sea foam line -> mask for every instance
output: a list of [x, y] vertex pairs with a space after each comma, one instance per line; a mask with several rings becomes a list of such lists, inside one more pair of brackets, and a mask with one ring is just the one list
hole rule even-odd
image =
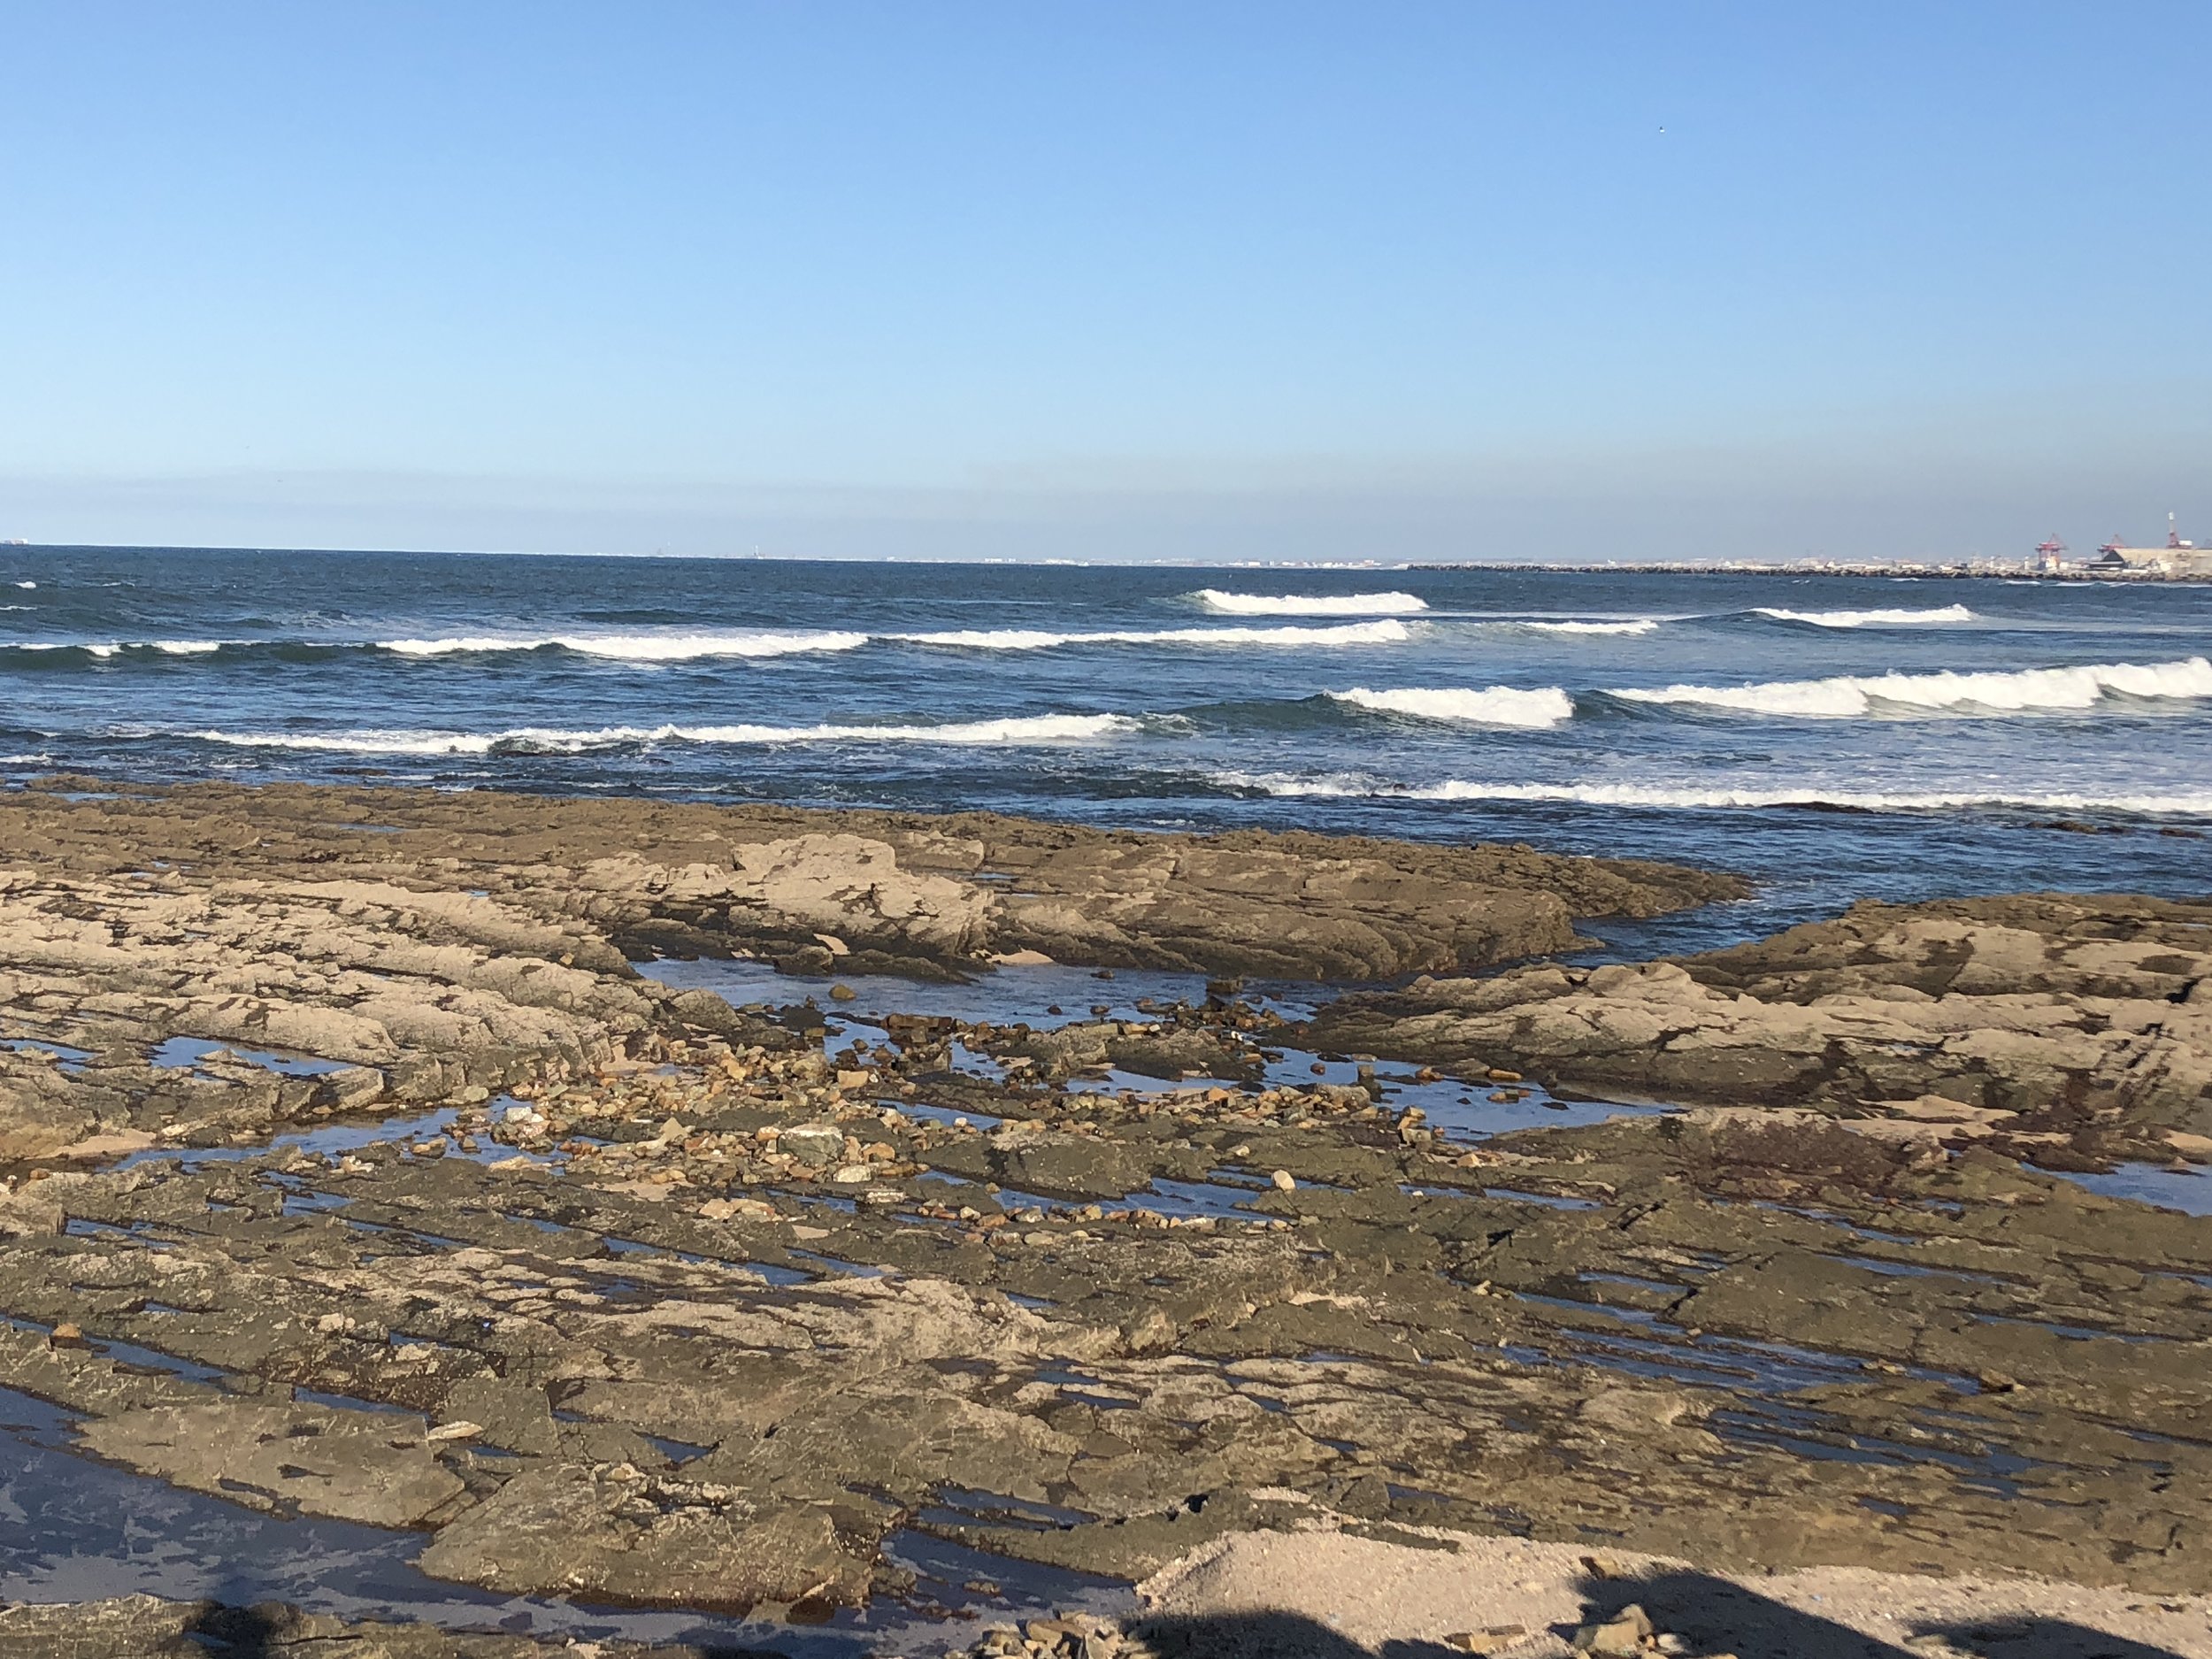
[[1624, 700], [1647, 704], [1701, 706], [1763, 715], [1815, 718], [1854, 718], [1884, 708], [1924, 711], [1981, 709], [1997, 712], [2085, 710], [2114, 694], [2146, 699], [2212, 697], [2212, 660], [2197, 657], [2152, 664], [2115, 664], [2006, 672], [1891, 673], [1724, 687], [1681, 684], [1655, 688], [1622, 688], [1608, 694]]
[[1963, 604], [1955, 603], [1944, 607], [1801, 611], [1767, 607], [1754, 607], [1753, 614], [1780, 621], [1831, 628], [1847, 629], [1870, 626], [1939, 626], [1969, 623], [1977, 619], [1975, 613]]
[[357, 754], [450, 756], [512, 753], [574, 753], [664, 742], [742, 745], [853, 741], [1032, 745], [1078, 742], [1131, 734], [1143, 729], [1137, 717], [1109, 714], [1057, 714], [968, 722], [900, 725], [820, 724], [802, 726], [744, 724], [705, 726], [612, 726], [586, 730], [519, 726], [492, 734], [405, 730], [373, 730], [322, 733], [246, 733], [205, 730], [190, 733], [201, 740], [234, 746]]
[[2078, 792], [1864, 791], [1816, 785], [1717, 787], [1639, 783], [1517, 783], [1454, 780], [1417, 786], [1346, 774], [1322, 777], [1219, 772], [1211, 780], [1225, 787], [1258, 790], [1275, 796], [1394, 799], [1443, 802], [1495, 801], [1687, 810], [1828, 807], [1874, 811], [1961, 810], [1993, 807], [2040, 810], [2112, 810], [2155, 815], [2212, 815], [2212, 791], [2162, 795], [2090, 795]]
[[96, 658], [107, 659], [127, 651], [149, 651], [174, 656], [201, 655], [220, 650], [227, 641], [188, 640], [91, 641], [21, 641], [0, 642], [0, 649], [37, 653], [65, 651], [81, 651]]
[[1573, 702], [1563, 689], [1554, 687], [1525, 689], [1497, 686], [1486, 688], [1409, 687], [1377, 690], [1361, 687], [1326, 694], [1330, 698], [1370, 711], [1439, 721], [1536, 729], [1550, 728], [1573, 718]]
[[377, 641], [379, 649], [412, 657], [524, 651], [557, 648], [585, 655], [636, 661], [676, 661], [719, 657], [764, 658], [808, 652], [850, 650], [867, 644], [871, 636], [864, 633], [827, 630], [775, 631], [759, 630], [733, 633], [669, 634], [576, 634], [534, 637], [494, 636], [457, 636]]
[[1333, 616], [1402, 616], [1419, 613], [1428, 609], [1427, 603], [1417, 595], [1401, 591], [1363, 595], [1250, 595], [1205, 588], [1190, 595], [1206, 609], [1223, 614], [1246, 616], [1279, 615]]
[[1535, 631], [1567, 634], [1639, 636], [1655, 631], [1659, 625], [1659, 619], [1649, 618], [1613, 620], [1559, 620], [1517, 619], [1507, 625]]
[[1413, 636], [1405, 623], [1393, 619], [1331, 626], [1230, 626], [1065, 633], [1018, 629], [952, 630], [877, 636], [901, 642], [956, 649], [1031, 650], [1075, 644], [1159, 644], [1295, 646], [1341, 646], [1403, 642]]
[[1294, 626], [1069, 632], [1012, 628], [948, 630], [877, 634], [841, 631], [759, 631], [731, 634], [567, 635], [537, 637], [464, 636], [378, 641], [380, 649], [414, 657], [561, 649], [593, 656], [646, 663], [724, 657], [761, 658], [803, 653], [849, 651], [876, 641], [948, 649], [1026, 651], [1087, 644], [1147, 644], [1333, 646], [1401, 642], [1411, 637], [1403, 622], [1384, 621], [1321, 626]]

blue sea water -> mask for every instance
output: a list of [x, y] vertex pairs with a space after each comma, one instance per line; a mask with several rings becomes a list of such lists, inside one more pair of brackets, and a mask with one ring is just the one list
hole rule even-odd
[[885, 564], [5, 548], [0, 554], [0, 775], [12, 783], [64, 768], [126, 780], [333, 780], [937, 810], [980, 808], [1135, 827], [1291, 826], [1665, 858], [1745, 872], [1761, 883], [1762, 899], [1641, 940], [1677, 946], [1834, 910], [1848, 900], [2063, 887], [2201, 895], [2212, 883], [2212, 588], [1768, 575]]

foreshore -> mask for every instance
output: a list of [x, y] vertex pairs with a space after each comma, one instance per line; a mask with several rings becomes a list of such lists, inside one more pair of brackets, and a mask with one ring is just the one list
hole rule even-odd
[[[0, 1391], [16, 1402], [25, 1555], [68, 1555], [70, 1589], [0, 1609], [0, 1652], [204, 1653], [200, 1636], [276, 1650], [518, 1655], [577, 1634], [618, 1651], [1432, 1654], [1737, 1653], [1985, 1652], [2001, 1626], [2037, 1652], [2212, 1654], [2212, 1218], [2116, 1195], [2129, 1179], [2184, 1189], [2212, 1148], [2212, 902], [2059, 894], [1880, 907], [1680, 960], [1588, 966], [1578, 921], [1665, 915], [1747, 895], [1742, 878], [1663, 864], [1292, 833], [1148, 835], [999, 818], [311, 786], [146, 787], [71, 777], [0, 795]], [[242, 1610], [102, 1543], [103, 1517], [53, 1496], [69, 1481], [221, 1539], [257, 1538], [220, 1581], [310, 1611]]]

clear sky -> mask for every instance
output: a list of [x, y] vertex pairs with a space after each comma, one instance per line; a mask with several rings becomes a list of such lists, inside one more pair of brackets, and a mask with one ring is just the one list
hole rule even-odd
[[2169, 509], [2212, 541], [2212, 4], [2172, 3], [1831, 4], [0, 4], [0, 534], [57, 541], [815, 554], [1389, 558], [2016, 552], [2053, 529], [2078, 544], [2161, 533]]

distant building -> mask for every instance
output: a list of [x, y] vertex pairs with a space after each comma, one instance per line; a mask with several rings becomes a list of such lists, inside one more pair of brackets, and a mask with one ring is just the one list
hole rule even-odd
[[2147, 574], [2212, 577], [2212, 550], [2179, 536], [2173, 514], [2169, 514], [2169, 534], [2162, 547], [2136, 547], [2122, 544], [2116, 536], [2099, 549], [2100, 557], [2088, 568], [2108, 572], [2140, 572]]
[[2041, 573], [2053, 574], [2062, 572], [2066, 567], [2066, 546], [2060, 539], [2054, 535], [2038, 545], [2031, 560], [2030, 570]]

